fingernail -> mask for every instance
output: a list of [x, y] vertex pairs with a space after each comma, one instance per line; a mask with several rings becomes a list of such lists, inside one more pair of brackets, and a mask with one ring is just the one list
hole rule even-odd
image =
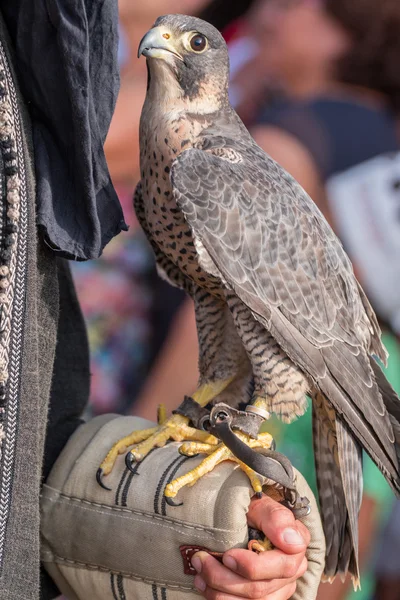
[[283, 538], [285, 542], [291, 545], [304, 545], [304, 540], [296, 530], [291, 528], [288, 528], [284, 530], [283, 534]]
[[237, 571], [237, 563], [235, 559], [233, 557], [229, 556], [224, 556], [223, 559], [223, 564], [228, 568], [233, 571]]
[[202, 592], [205, 591], [206, 587], [206, 583], [200, 576], [196, 576], [194, 580], [194, 584], [197, 589]]
[[191, 559], [191, 563], [193, 567], [197, 572], [197, 573], [201, 573], [202, 567], [202, 563], [200, 558], [196, 556]]

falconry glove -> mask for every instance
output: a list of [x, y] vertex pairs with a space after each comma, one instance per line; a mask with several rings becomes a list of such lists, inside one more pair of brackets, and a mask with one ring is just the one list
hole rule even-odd
[[[180, 494], [181, 506], [168, 506], [163, 492], [166, 485], [176, 477], [185, 473], [201, 462], [202, 457], [189, 457], [180, 455], [178, 442], [151, 451], [133, 473], [126, 467], [124, 456], [119, 456], [107, 483], [112, 488], [111, 492], [99, 487], [93, 475], [94, 469], [116, 435], [150, 425], [139, 418], [107, 415], [95, 419], [79, 428], [63, 451], [43, 488], [41, 504], [42, 514], [42, 561], [46, 569], [68, 600], [108, 599], [145, 600], [187, 600], [199, 596], [193, 584], [195, 572], [189, 559], [197, 550], [206, 549], [217, 556], [232, 547], [247, 547], [249, 536], [246, 515], [253, 492], [249, 479], [234, 462], [224, 462], [192, 487], [185, 487]], [[296, 471], [297, 493], [310, 499], [311, 513], [302, 520], [312, 534], [307, 554], [309, 569], [298, 582], [296, 594], [292, 597], [298, 600], [314, 600], [324, 566], [325, 543], [316, 502], [303, 477]], [[263, 491], [279, 500], [279, 490], [266, 486]]]

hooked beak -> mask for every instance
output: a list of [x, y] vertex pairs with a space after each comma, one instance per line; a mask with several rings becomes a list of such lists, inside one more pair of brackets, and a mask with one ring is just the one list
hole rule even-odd
[[164, 28], [160, 27], [154, 27], [146, 33], [140, 43], [138, 50], [138, 59], [143, 53], [144, 57], [166, 59], [172, 54], [180, 60], [183, 61], [183, 57], [179, 54], [174, 46], [172, 39], [172, 34]]

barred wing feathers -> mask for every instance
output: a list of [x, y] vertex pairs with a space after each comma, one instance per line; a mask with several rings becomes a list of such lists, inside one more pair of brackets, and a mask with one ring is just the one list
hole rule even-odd
[[227, 288], [232, 289], [274, 336], [290, 357], [330, 400], [341, 418], [366, 449], [395, 489], [400, 490], [400, 478], [392, 425], [371, 367], [370, 355], [374, 354], [385, 360], [386, 354], [380, 340], [380, 332], [374, 314], [354, 275], [351, 264], [339, 241], [316, 206], [296, 181], [247, 137], [242, 141], [216, 136], [204, 140], [202, 148], [185, 150], [173, 163], [171, 177], [175, 200], [183, 212], [196, 240], [200, 242], [209, 254]]

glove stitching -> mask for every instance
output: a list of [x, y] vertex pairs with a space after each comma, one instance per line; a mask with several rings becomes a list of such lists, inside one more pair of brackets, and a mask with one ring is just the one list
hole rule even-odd
[[[170, 519], [150, 513], [143, 512], [136, 510], [104, 505], [97, 503], [61, 494], [60, 493], [59, 498], [53, 499], [48, 497], [44, 497], [46, 501], [48, 501], [54, 504], [59, 503], [67, 503], [61, 500], [67, 500], [68, 502], [79, 503], [84, 505], [88, 505], [88, 507], [83, 506], [82, 509], [91, 511], [100, 514], [104, 514], [99, 511], [92, 508], [93, 507], [105, 509], [111, 512], [132, 514], [161, 522], [165, 527], [165, 523], [169, 523], [175, 527], [166, 527], [175, 531], [178, 524], [180, 527], [192, 530], [204, 532], [214, 535], [218, 532], [229, 532], [234, 536], [240, 533], [240, 532], [244, 527], [234, 530], [226, 530], [215, 528], [213, 529], [200, 526], [190, 525], [182, 521]], [[231, 539], [218, 538], [219, 541], [227, 544], [232, 543]], [[129, 516], [117, 515], [118, 517], [127, 519]], [[140, 518], [139, 522], [145, 523], [146, 521]]]
[[197, 590], [192, 586], [185, 586], [177, 584], [172, 584], [168, 582], [156, 580], [148, 578], [136, 576], [132, 574], [102, 567], [88, 563], [79, 562], [56, 555], [54, 555], [54, 558], [57, 562], [75, 566], [79, 568], [83, 568], [104, 573], [110, 573], [122, 576], [129, 579], [142, 582], [149, 584], [154, 584], [176, 590], [193, 591]]

